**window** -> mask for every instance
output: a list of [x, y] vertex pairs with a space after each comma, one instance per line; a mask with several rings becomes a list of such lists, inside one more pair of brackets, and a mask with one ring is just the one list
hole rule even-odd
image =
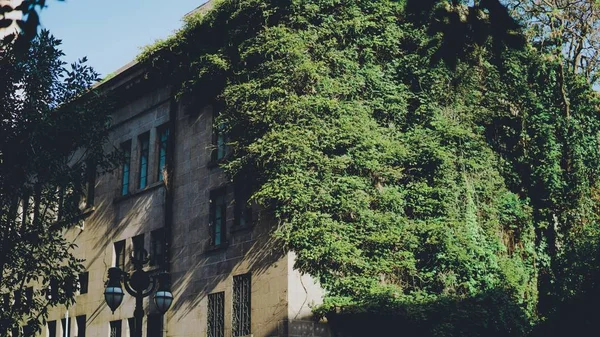
[[13, 307], [16, 308], [20, 308], [21, 304], [22, 297], [22, 293], [21, 290], [15, 290], [13, 294], [14, 298]]
[[233, 337], [250, 335], [251, 327], [251, 283], [250, 274], [244, 274], [244, 275], [233, 276]]
[[34, 324], [38, 323], [32, 319], [30, 319], [27, 323], [27, 324], [22, 327], [23, 331], [23, 336], [35, 336]]
[[248, 202], [249, 194], [244, 186], [240, 184], [236, 184], [235, 189], [235, 205], [234, 209], [235, 221], [235, 225], [241, 227], [248, 226], [252, 224], [253, 220], [252, 207]]
[[61, 318], [62, 336], [65, 337], [70, 337], [70, 328], [66, 318], [63, 318], [62, 320]]
[[10, 295], [9, 293], [4, 293], [2, 296], [2, 309], [5, 311], [9, 311], [11, 306]]
[[162, 126], [158, 131], [158, 137], [159, 142], [158, 145], [159, 149], [158, 154], [159, 154], [158, 163], [158, 181], [162, 181], [164, 178], [164, 171], [166, 167], [167, 157], [167, 149], [170, 129], [166, 126]]
[[140, 234], [133, 237], [132, 236], [132, 241], [133, 251], [136, 252], [140, 251], [145, 250], [144, 241], [144, 234]]
[[55, 278], [51, 278], [49, 281], [49, 285], [48, 294], [49, 299], [54, 299], [54, 300], [58, 298], [58, 282]]
[[80, 273], [79, 276], [79, 293], [82, 294], [86, 294], [88, 291], [89, 274], [86, 270], [86, 272]]
[[143, 189], [147, 186], [148, 170], [149, 148], [149, 134], [148, 132], [139, 136], [140, 159], [139, 164], [139, 189]]
[[48, 321], [47, 324], [48, 337], [56, 337], [56, 321]]
[[96, 175], [96, 164], [92, 161], [88, 161], [86, 167], [86, 181], [87, 185], [86, 192], [86, 208], [92, 207], [94, 204], [95, 185]]
[[207, 337], [224, 337], [224, 292], [217, 292], [219, 293], [209, 294], [208, 299], [208, 313], [207, 322], [208, 326], [207, 331]]
[[161, 265], [164, 261], [164, 231], [161, 227], [161, 229], [155, 230], [151, 232], [151, 256], [150, 265]]
[[80, 316], [76, 316], [77, 332], [77, 336], [75, 337], [85, 337], [86, 335], [86, 315], [82, 315]]
[[210, 203], [210, 223], [209, 225], [211, 229], [211, 244], [214, 246], [219, 246], [223, 244], [225, 240], [226, 203], [225, 198], [225, 189], [221, 189], [216, 191], [211, 192]]
[[121, 325], [121, 320], [115, 320], [117, 321], [112, 321], [110, 322], [109, 337], [121, 337], [121, 329], [122, 323]]
[[26, 306], [30, 308], [33, 303], [33, 287], [27, 287], [25, 291], [25, 296]]
[[147, 322], [147, 337], [160, 337], [162, 336], [163, 326], [163, 316], [161, 315], [148, 315]]
[[135, 335], [135, 318], [133, 317], [127, 319], [128, 323], [128, 337], [131, 337]]
[[[225, 124], [221, 123], [213, 126], [213, 141], [214, 149], [212, 152], [211, 158], [214, 163], [223, 159], [227, 156], [228, 152], [228, 146], [227, 144], [228, 140], [225, 131]], [[213, 124], [217, 123], [213, 119]]]
[[129, 192], [130, 167], [131, 161], [131, 140], [128, 141], [121, 144], [121, 150], [124, 155], [123, 159], [122, 174], [121, 195], [127, 195]]
[[122, 241], [115, 242], [114, 245], [115, 261], [114, 266], [119, 268], [124, 271], [125, 265], [125, 240], [120, 240]]

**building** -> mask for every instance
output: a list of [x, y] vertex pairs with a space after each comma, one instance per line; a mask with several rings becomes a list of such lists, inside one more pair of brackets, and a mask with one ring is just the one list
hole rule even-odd
[[[210, 104], [194, 105], [175, 101], [170, 89], [162, 83], [151, 83], [143, 77], [143, 65], [132, 63], [119, 70], [114, 77], [101, 85], [106, 90], [112, 90], [120, 97], [116, 109], [112, 114], [111, 145], [126, 153], [126, 160], [117, 171], [96, 177], [93, 202], [83, 228], [73, 228], [67, 235], [77, 243], [76, 256], [85, 259], [86, 272], [80, 276], [81, 289], [74, 306], [52, 308], [43, 336], [112, 337], [129, 335], [135, 304], [134, 298], [126, 294], [123, 303], [113, 314], [106, 304], [103, 294], [109, 266], [118, 266], [126, 270], [131, 268], [129, 254], [134, 247], [144, 247], [151, 255], [149, 270], [165, 269], [170, 273], [175, 301], [165, 316], [158, 315], [150, 296], [144, 300], [145, 317], [143, 327], [144, 336], [178, 337], [189, 336], [253, 336], [257, 337], [292, 336], [329, 336], [327, 325], [312, 320], [311, 305], [318, 304], [322, 296], [322, 289], [309, 277], [293, 269], [294, 255], [285, 251], [269, 235], [272, 229], [268, 213], [246, 203], [243, 182], [230, 182], [217, 164], [227, 156], [226, 138], [212, 125], [216, 112]], [[165, 184], [167, 175], [171, 184]]]
[[11, 22], [8, 26], [0, 25], [0, 40], [8, 35], [17, 33], [19, 30], [18, 26], [17, 21], [22, 19], [23, 15], [22, 11], [18, 10], [13, 10], [21, 4], [22, 0], [0, 0], [0, 8], [4, 7], [8, 9], [14, 9], [7, 12], [1, 12], [0, 16], [0, 20], [11, 20]]

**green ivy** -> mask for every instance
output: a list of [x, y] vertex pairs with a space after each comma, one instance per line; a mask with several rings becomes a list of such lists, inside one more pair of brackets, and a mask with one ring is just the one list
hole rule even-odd
[[[560, 61], [542, 55], [527, 45], [521, 48], [498, 48], [497, 37], [467, 41], [456, 62], [445, 63], [437, 60], [448, 36], [431, 29], [436, 17], [414, 19], [403, 1], [317, 0], [223, 0], [209, 14], [192, 16], [178, 34], [147, 49], [140, 58], [153, 66], [149, 76], [166, 76], [180, 93], [203, 103], [216, 101], [221, 111], [219, 119], [229, 133], [234, 156], [223, 166], [233, 178], [253, 182], [253, 199], [274, 213], [278, 224], [275, 234], [297, 257], [295, 268], [316, 278], [327, 291], [325, 302], [316, 312], [327, 315], [339, 312], [402, 312], [410, 322], [424, 322], [452, 307], [461, 308], [453, 318], [426, 327], [431, 335], [524, 335], [542, 310], [537, 300], [559, 301], [567, 296], [557, 283], [560, 273], [567, 273], [569, 257], [583, 250], [570, 242], [585, 242], [578, 233], [599, 226], [592, 198], [600, 164], [596, 94], [579, 78], [561, 74]], [[469, 307], [481, 315], [468, 334], [451, 319], [469, 321]], [[434, 10], [457, 14], [468, 7], [441, 4]], [[481, 8], [471, 7], [479, 17], [486, 17]]]

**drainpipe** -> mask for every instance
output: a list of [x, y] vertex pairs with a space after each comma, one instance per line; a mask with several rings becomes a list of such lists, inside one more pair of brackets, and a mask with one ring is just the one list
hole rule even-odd
[[173, 241], [172, 233], [173, 213], [174, 187], [174, 171], [175, 173], [174, 156], [175, 146], [178, 135], [176, 128], [177, 124], [177, 117], [178, 103], [175, 98], [175, 92], [172, 90], [169, 112], [169, 128], [170, 132], [167, 145], [167, 159], [166, 157], [167, 174], [165, 178], [165, 201], [164, 222], [165, 248], [163, 265], [166, 272], [170, 272], [170, 263], [172, 256], [171, 249], [171, 245]]
[[65, 314], [65, 330], [66, 330], [64, 335], [68, 337], [69, 335], [70, 337], [69, 320], [69, 313], [68, 308]]

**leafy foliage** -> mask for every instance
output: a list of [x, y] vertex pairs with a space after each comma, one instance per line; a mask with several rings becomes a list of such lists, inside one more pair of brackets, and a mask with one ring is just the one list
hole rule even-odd
[[[415, 2], [341, 0], [223, 1], [207, 14], [192, 17], [178, 34], [147, 49], [140, 59], [154, 66], [149, 75], [169, 78], [181, 96], [193, 97], [200, 105], [215, 101], [221, 112], [218, 122], [229, 132], [234, 155], [224, 167], [233, 178], [253, 183], [253, 198], [274, 213], [279, 225], [276, 233], [297, 255], [296, 268], [317, 278], [328, 293], [324, 303], [316, 312], [331, 315], [341, 310], [347, 314], [395, 312], [409, 322], [431, 322], [416, 335], [448, 336], [525, 335], [537, 318], [539, 308], [544, 315], [567, 296], [558, 281], [563, 272], [577, 278], [571, 259], [584, 250], [573, 243], [589, 246], [580, 234], [599, 227], [593, 194], [599, 167], [597, 97], [582, 77], [562, 70], [563, 64], [522, 42], [518, 27], [498, 1], [476, 2], [472, 7], [458, 2], [430, 1], [415, 7]], [[441, 322], [432, 318], [460, 304], [460, 310]], [[467, 33], [457, 44], [453, 27]], [[469, 313], [487, 318], [473, 322]]]
[[[87, 184], [96, 175], [96, 168], [107, 169], [111, 167], [110, 156], [105, 155], [102, 147], [106, 140], [108, 127], [107, 100], [98, 92], [91, 90], [91, 84], [97, 80], [97, 75], [82, 59], [67, 70], [60, 58], [64, 54], [58, 49], [60, 42], [44, 30], [31, 44], [27, 58], [15, 51], [13, 44], [0, 46], [0, 117], [0, 239], [0, 286], [3, 308], [0, 312], [0, 335], [7, 335], [7, 331], [24, 324], [26, 335], [37, 331], [50, 306], [73, 303], [78, 274], [82, 269], [81, 261], [72, 255], [74, 244], [63, 235], [65, 230], [81, 223], [85, 216], [81, 201], [94, 196], [87, 195]], [[32, 287], [32, 292], [28, 293], [27, 287]]]

